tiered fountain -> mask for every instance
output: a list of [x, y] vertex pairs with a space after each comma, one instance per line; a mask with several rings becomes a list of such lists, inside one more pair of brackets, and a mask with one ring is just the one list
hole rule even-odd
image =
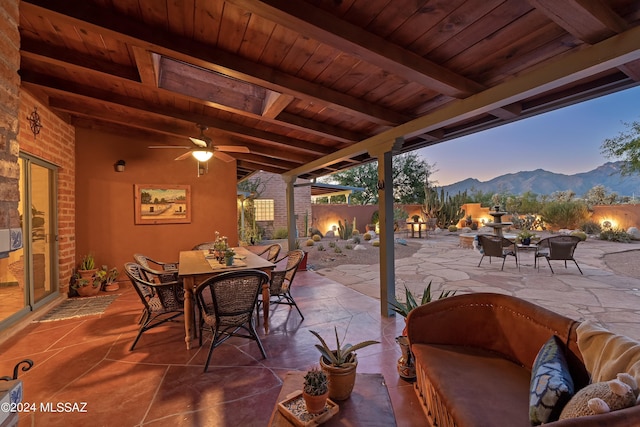
[[500, 211], [500, 206], [494, 206], [494, 210], [489, 212], [490, 215], [494, 217], [494, 221], [483, 224], [494, 229], [494, 234], [498, 236], [503, 236], [503, 227], [509, 227], [514, 224], [511, 222], [502, 222], [501, 217], [507, 213]]

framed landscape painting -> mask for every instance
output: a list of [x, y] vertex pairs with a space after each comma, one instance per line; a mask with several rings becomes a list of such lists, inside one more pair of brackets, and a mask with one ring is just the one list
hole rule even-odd
[[135, 224], [170, 224], [191, 223], [190, 185], [171, 185], [135, 184]]

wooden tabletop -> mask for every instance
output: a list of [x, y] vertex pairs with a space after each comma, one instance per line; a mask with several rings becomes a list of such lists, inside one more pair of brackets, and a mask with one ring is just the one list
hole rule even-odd
[[[210, 274], [215, 271], [217, 273], [237, 270], [239, 266], [224, 267], [213, 269], [205, 257], [209, 250], [194, 250], [192, 251], [182, 251], [179, 255], [179, 276], [188, 276]], [[247, 265], [242, 265], [241, 268], [254, 269], [259, 269], [261, 270], [273, 268], [274, 264], [242, 247], [234, 248], [239, 260]]]

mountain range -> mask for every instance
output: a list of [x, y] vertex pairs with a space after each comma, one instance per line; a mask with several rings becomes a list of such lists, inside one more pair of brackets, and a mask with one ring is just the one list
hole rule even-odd
[[499, 193], [522, 194], [529, 191], [539, 195], [549, 195], [557, 191], [563, 191], [572, 190], [578, 196], [584, 196], [586, 192], [597, 185], [603, 185], [609, 194], [613, 192], [621, 196], [640, 196], [640, 174], [622, 176], [620, 170], [622, 162], [608, 162], [592, 170], [587, 172], [570, 175], [555, 173], [539, 169], [532, 171], [524, 171], [502, 175], [488, 181], [482, 182], [474, 178], [470, 178], [442, 187], [448, 194], [454, 194], [466, 191], [470, 193], [477, 191], [484, 193]]

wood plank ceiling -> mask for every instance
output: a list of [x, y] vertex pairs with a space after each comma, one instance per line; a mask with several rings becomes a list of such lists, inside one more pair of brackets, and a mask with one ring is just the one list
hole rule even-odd
[[187, 136], [198, 136], [197, 124], [207, 126], [214, 145], [249, 147], [250, 153], [231, 153], [237, 159], [238, 179], [258, 170], [312, 178], [371, 160], [370, 140], [404, 138], [400, 153], [413, 150], [639, 84], [640, 80], [640, 0], [181, 0], [25, 0], [20, 3], [21, 77], [23, 85], [76, 126], [145, 137], [143, 144], [190, 145]]

